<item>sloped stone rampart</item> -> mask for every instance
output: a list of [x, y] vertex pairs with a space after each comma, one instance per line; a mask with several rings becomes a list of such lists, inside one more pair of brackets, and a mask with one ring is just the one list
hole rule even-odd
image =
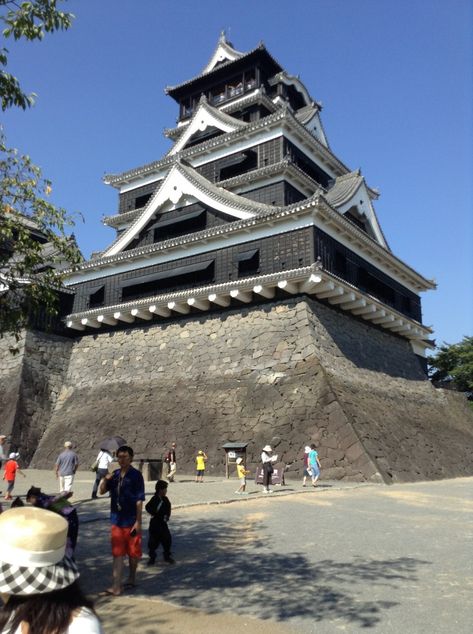
[[9, 350], [15, 342], [7, 337], [0, 342], [0, 409], [2, 413], [1, 432], [9, 436], [11, 441], [11, 448], [20, 451], [22, 464], [28, 464], [32, 458], [45, 431], [50, 422], [57, 397], [61, 390], [69, 360], [70, 350], [73, 344], [72, 340], [66, 338], [33, 331], [23, 332], [17, 347], [19, 352], [13, 356]]
[[[286, 463], [291, 464], [288, 474], [301, 475], [301, 451], [308, 442], [317, 443], [325, 478], [359, 480], [405, 480], [459, 476], [472, 473], [473, 425], [462, 396], [446, 394], [431, 387], [408, 343], [318, 302], [300, 297], [267, 304], [113, 332], [101, 332], [62, 343], [52, 339], [50, 353], [41, 355], [49, 378], [44, 384], [43, 394], [50, 390], [53, 399], [37, 398], [38, 409], [36, 417], [17, 416], [17, 425], [30, 431], [21, 435], [31, 446], [31, 438], [41, 438], [32, 463], [35, 467], [50, 467], [66, 438], [76, 442], [83, 464], [93, 462], [97, 443], [103, 436], [122, 434], [140, 456], [161, 457], [166, 444], [177, 441], [180, 473], [192, 473], [196, 451], [203, 448], [209, 456], [208, 469], [211, 474], [224, 474], [223, 442], [241, 440], [249, 443], [248, 460], [253, 468], [258, 462], [262, 446], [269, 442]], [[33, 379], [39, 386], [38, 356], [35, 352]], [[48, 347], [45, 335], [41, 344]], [[27, 403], [34, 401], [30, 393]]]
[[[0, 341], [0, 410], [1, 414], [0, 427], [0, 433], [10, 436], [15, 420], [19, 399], [24, 353], [24, 338], [17, 342], [10, 336], [4, 336]], [[17, 350], [14, 354], [10, 350]]]

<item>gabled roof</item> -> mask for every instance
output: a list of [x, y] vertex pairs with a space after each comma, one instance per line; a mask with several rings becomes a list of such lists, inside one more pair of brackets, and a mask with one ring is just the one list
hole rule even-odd
[[233, 132], [247, 127], [248, 123], [235, 118], [223, 112], [209, 104], [206, 97], [202, 94], [198, 107], [189, 123], [182, 134], [168, 153], [166, 155], [171, 156], [181, 151], [189, 141], [194, 134], [205, 131], [207, 128], [212, 127], [219, 129], [224, 133]]
[[[249, 171], [244, 173], [218, 182], [219, 187], [231, 190], [252, 184], [252, 188], [257, 183], [264, 183], [267, 179], [275, 176], [288, 177], [299, 185], [302, 192], [309, 196], [319, 191], [322, 193], [325, 191], [318, 183], [299, 168], [291, 159], [285, 157], [282, 161]], [[102, 217], [102, 223], [107, 226], [116, 228], [125, 226], [137, 219], [145, 208], [141, 207], [130, 211]]]
[[259, 213], [274, 209], [275, 207], [254, 201], [235, 194], [215, 185], [202, 176], [189, 165], [178, 160], [170, 170], [166, 177], [160, 184], [140, 215], [130, 227], [112, 243], [110, 247], [104, 252], [102, 257], [112, 256], [124, 250], [154, 216], [159, 209], [169, 201], [174, 204], [189, 197], [224, 213], [233, 219], [246, 219], [254, 217]]
[[358, 169], [342, 176], [336, 178], [334, 184], [328, 191], [325, 197], [330, 204], [335, 207], [339, 207], [352, 199], [363, 182], [364, 178], [361, 174], [360, 170]]
[[226, 61], [233, 61], [243, 56], [244, 53], [237, 51], [227, 39], [224, 31], [222, 31], [219, 38], [217, 45], [208, 63], [202, 71], [202, 75], [208, 73], [214, 69], [218, 65]]
[[290, 75], [285, 71], [281, 71], [268, 81], [270, 85], [275, 85], [280, 82], [281, 82], [288, 86], [293, 86], [304, 97], [305, 105], [311, 105], [315, 103], [305, 86], [299, 78], [299, 77]]
[[[230, 132], [188, 148], [184, 148], [180, 153], [181, 158], [193, 157], [197, 155], [207, 154], [214, 149], [226, 146], [231, 142], [235, 142], [244, 136], [248, 138], [267, 127], [283, 124], [291, 127], [293, 131], [298, 133], [303, 140], [327, 162], [331, 165], [332, 169], [340, 174], [349, 172], [349, 170], [334, 153], [305, 128], [290, 111], [287, 107], [281, 107], [275, 112], [255, 122], [249, 123], [244, 129]], [[137, 179], [154, 172], [158, 172], [173, 163], [173, 156], [167, 156], [162, 159], [117, 175], [108, 174], [103, 177], [105, 183], [117, 187], [131, 180]]]
[[336, 178], [334, 184], [324, 196], [329, 204], [343, 214], [353, 207], [356, 207], [361, 216], [367, 221], [375, 238], [384, 248], [389, 248], [387, 242], [383, 233], [371, 200], [378, 197], [377, 193], [368, 187], [360, 170], [357, 170]]
[[320, 104], [311, 104], [300, 109], [295, 112], [296, 119], [321, 143], [330, 149], [329, 145], [320, 114], [321, 108]]

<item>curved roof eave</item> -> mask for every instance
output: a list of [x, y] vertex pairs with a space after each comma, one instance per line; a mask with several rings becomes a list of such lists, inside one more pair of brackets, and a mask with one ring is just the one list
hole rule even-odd
[[[327, 147], [310, 133], [286, 107], [280, 109], [254, 123], [248, 124], [244, 130], [227, 133], [210, 140], [183, 150], [177, 156], [185, 158], [205, 152], [209, 149], [224, 145], [231, 141], [237, 141], [240, 134], [250, 135], [270, 125], [276, 124], [280, 121], [292, 122], [308, 142], [312, 143], [326, 159], [330, 160], [342, 173], [350, 172], [349, 168]], [[117, 187], [125, 183], [170, 165], [175, 157], [171, 156], [117, 175], [111, 174], [103, 176], [103, 181], [107, 184]]]

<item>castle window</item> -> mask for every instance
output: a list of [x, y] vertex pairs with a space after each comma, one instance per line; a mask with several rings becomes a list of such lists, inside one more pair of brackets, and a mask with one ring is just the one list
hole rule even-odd
[[359, 228], [366, 232], [367, 232], [367, 229], [365, 221], [359, 215], [356, 207], [353, 207], [345, 213], [344, 216]]
[[138, 209], [143, 207], [146, 206], [152, 195], [150, 192], [149, 194], [143, 195], [136, 198], [135, 199], [135, 209]]
[[251, 250], [239, 253], [236, 258], [238, 266], [238, 277], [243, 277], [256, 274], [259, 272], [259, 249]]
[[164, 220], [160, 220], [153, 225], [150, 229], [154, 229], [153, 241], [156, 242], [191, 233], [205, 229], [207, 222], [207, 215], [206, 210], [201, 209], [196, 211], [186, 213], [182, 213], [176, 217]]
[[347, 272], [347, 260], [346, 256], [342, 253], [336, 250], [334, 258], [334, 272], [339, 275], [345, 276]]
[[121, 284], [122, 292], [122, 301], [156, 295], [164, 291], [173, 291], [185, 287], [193, 287], [198, 285], [212, 282], [214, 278], [214, 259], [188, 265], [177, 267], [164, 271], [152, 273], [126, 280]]
[[105, 297], [105, 288], [104, 284], [99, 286], [96, 286], [89, 289], [89, 308], [93, 308], [103, 306]]
[[412, 314], [412, 303], [410, 298], [406, 296], [402, 296], [402, 310], [405, 314], [410, 315]]
[[247, 151], [239, 153], [229, 157], [225, 161], [225, 165], [220, 170], [220, 180], [224, 180], [245, 173], [254, 169], [257, 167], [257, 153], [253, 150], [247, 150]]
[[187, 98], [182, 101], [180, 105], [181, 107], [181, 118], [183, 119], [191, 116], [193, 112], [193, 107], [191, 98]]
[[395, 300], [395, 294], [394, 289], [389, 286], [363, 268], [359, 268], [358, 273], [358, 284], [360, 288], [389, 305], [394, 306]]

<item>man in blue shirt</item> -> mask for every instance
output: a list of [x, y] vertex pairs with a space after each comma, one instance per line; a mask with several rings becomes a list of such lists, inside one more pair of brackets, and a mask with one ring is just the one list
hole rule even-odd
[[111, 500], [111, 540], [113, 560], [112, 587], [105, 592], [117, 596], [123, 592], [122, 579], [124, 557], [128, 555], [129, 565], [129, 576], [125, 588], [131, 588], [135, 586], [138, 563], [142, 555], [141, 543], [142, 539], [141, 529], [142, 523], [142, 506], [145, 499], [144, 482], [142, 474], [131, 465], [134, 453], [131, 447], [123, 446], [117, 450], [118, 469], [102, 478], [99, 488], [100, 495], [110, 492]]

